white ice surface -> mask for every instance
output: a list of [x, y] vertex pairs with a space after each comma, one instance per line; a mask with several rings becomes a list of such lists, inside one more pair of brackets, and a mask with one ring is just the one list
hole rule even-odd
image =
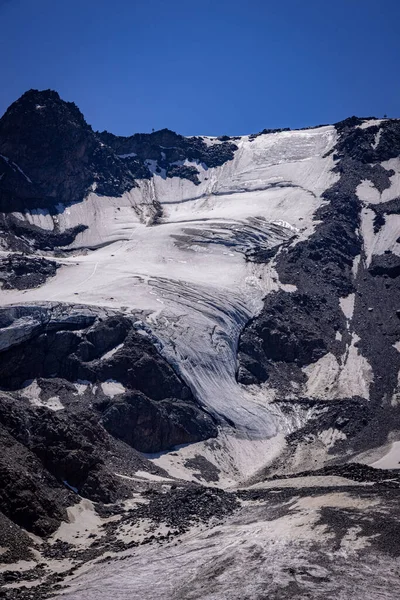
[[380, 255], [389, 250], [396, 254], [400, 255], [400, 245], [397, 241], [400, 233], [400, 215], [394, 214], [385, 215], [385, 223], [378, 233], [374, 233], [373, 221], [375, 216], [374, 211], [370, 208], [363, 208], [361, 214], [361, 227], [364, 244], [364, 250], [366, 258], [366, 263], [367, 267], [370, 265], [373, 255]]
[[115, 396], [125, 393], [126, 389], [125, 388], [121, 383], [111, 379], [110, 379], [102, 383], [101, 382], [101, 387], [104, 394], [112, 398]]
[[340, 298], [339, 302], [343, 313], [348, 321], [352, 319], [354, 311], [355, 299], [355, 294], [353, 293], [346, 297]]
[[400, 469], [400, 441], [391, 443], [390, 447], [388, 451], [382, 458], [371, 464], [372, 467], [383, 469]]

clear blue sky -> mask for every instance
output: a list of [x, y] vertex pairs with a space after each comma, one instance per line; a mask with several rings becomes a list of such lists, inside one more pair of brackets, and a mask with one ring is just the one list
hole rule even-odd
[[75, 101], [93, 128], [125, 135], [167, 127], [184, 134], [240, 134], [256, 132], [266, 127], [299, 127], [339, 120], [353, 114], [400, 116], [400, 0], [57, 0], [0, 0], [0, 82], [0, 114], [28, 88], [56, 89], [64, 99]]

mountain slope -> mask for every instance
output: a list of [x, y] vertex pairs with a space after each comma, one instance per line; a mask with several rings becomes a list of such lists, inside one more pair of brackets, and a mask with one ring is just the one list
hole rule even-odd
[[[63, 102], [55, 92], [29, 91], [9, 109], [0, 121], [1, 298], [0, 331], [0, 418], [5, 448], [13, 448], [13, 470], [22, 474], [25, 457], [42, 472], [44, 498], [36, 509], [41, 521], [30, 530], [49, 535], [66, 516], [74, 501], [120, 503], [144, 490], [146, 480], [162, 491], [167, 507], [194, 485], [229, 488], [248, 487], [248, 494], [195, 496], [194, 509], [208, 521], [221, 501], [226, 516], [242, 501], [254, 501], [254, 520], [241, 521], [246, 532], [252, 531], [264, 499], [267, 513], [279, 511], [267, 493], [273, 477], [291, 489], [281, 500], [290, 503], [297, 494], [296, 475], [311, 483], [307, 498], [297, 508], [307, 521], [307, 510], [316, 502], [322, 522], [338, 534], [340, 528], [329, 508], [357, 511], [355, 521], [346, 525], [347, 534], [362, 522], [363, 508], [379, 505], [394, 523], [398, 517], [388, 489], [398, 487], [398, 473], [371, 469], [363, 463], [398, 469], [400, 341], [400, 120], [351, 118], [335, 125], [297, 131], [281, 130], [234, 138], [184, 137], [168, 130], [125, 137], [93, 132], [75, 105]], [[37, 494], [34, 480], [17, 487], [7, 478], [7, 518], [29, 530], [29, 501], [21, 501], [25, 487]], [[354, 552], [362, 536], [372, 540], [380, 526], [357, 537], [348, 546]], [[308, 547], [315, 539], [317, 519], [300, 543]], [[282, 507], [282, 528], [297, 517]], [[43, 442], [50, 434], [58, 441], [45, 453]], [[160, 526], [159, 508], [150, 502], [150, 513]], [[320, 489], [328, 485], [336, 488], [334, 501]], [[230, 527], [218, 534], [234, 544]], [[364, 505], [354, 499], [364, 493]]]

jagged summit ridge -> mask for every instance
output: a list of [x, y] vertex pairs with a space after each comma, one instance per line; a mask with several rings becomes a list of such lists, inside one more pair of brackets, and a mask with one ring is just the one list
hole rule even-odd
[[75, 104], [61, 100], [57, 93], [51, 91], [39, 92], [31, 89], [9, 108], [0, 120], [0, 153], [2, 157], [3, 175], [0, 188], [0, 207], [4, 213], [29, 208], [47, 209], [54, 213], [60, 210], [63, 205], [81, 201], [92, 187], [98, 188], [98, 194], [121, 194], [135, 185], [134, 179], [126, 165], [115, 156], [110, 149], [100, 142]]

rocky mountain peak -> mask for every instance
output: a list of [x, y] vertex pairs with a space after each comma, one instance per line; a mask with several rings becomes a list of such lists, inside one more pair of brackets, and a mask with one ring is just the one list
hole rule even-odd
[[0, 209], [5, 212], [21, 211], [31, 208], [45, 208], [53, 212], [61, 211], [63, 205], [81, 201], [90, 189], [96, 189], [100, 195], [120, 195], [135, 185], [134, 179], [127, 166], [120, 161], [108, 147], [99, 140], [76, 105], [62, 100], [57, 92], [50, 90], [41, 91], [31, 90], [10, 106], [0, 121]]
[[62, 100], [57, 92], [52, 90], [41, 90], [31, 89], [25, 93], [9, 107], [3, 116], [0, 120], [0, 128], [1, 136], [16, 135], [18, 131], [23, 125], [33, 126], [42, 125], [43, 118], [50, 121], [48, 125], [51, 127], [53, 122], [67, 121], [72, 125], [89, 128], [83, 115], [75, 103]]

